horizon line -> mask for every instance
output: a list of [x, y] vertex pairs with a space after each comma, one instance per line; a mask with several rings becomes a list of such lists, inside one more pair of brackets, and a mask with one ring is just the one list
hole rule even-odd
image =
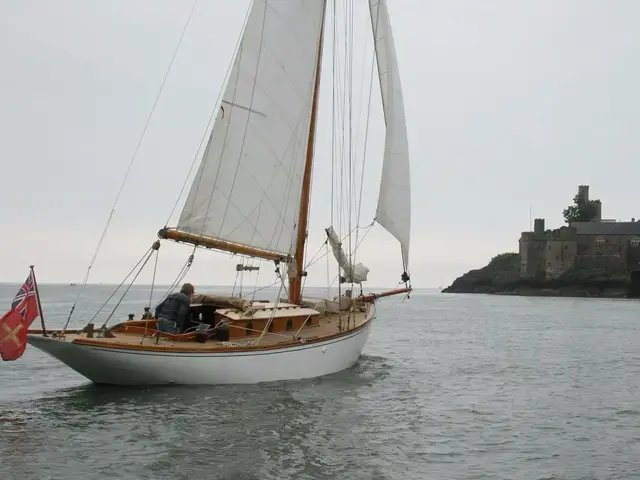
[[[53, 282], [38, 282], [38, 285], [47, 285], [83, 287], [83, 285], [79, 284], [63, 282]], [[103, 283], [87, 283], [86, 286], [117, 286], [120, 284], [118, 283], [101, 282]], [[205, 287], [233, 288], [234, 286], [230, 284], [228, 285], [220, 284], [218, 285], [214, 284], [201, 284]], [[25, 282], [17, 281], [0, 281], [0, 285], [20, 285]], [[278, 285], [256, 285], [255, 288], [270, 288], [268, 287], [278, 288]], [[431, 286], [429, 287], [412, 287], [414, 290], [419, 289], [431, 289], [444, 288]], [[153, 287], [169, 287], [171, 284], [154, 283]], [[374, 289], [390, 288], [389, 287], [377, 286], [368, 286], [362, 290], [366, 290], [367, 288]], [[134, 286], [150, 287], [153, 285], [149, 283], [139, 283]], [[306, 288], [327, 288], [327, 285], [319, 286], [307, 285]], [[331, 288], [337, 288], [337, 286], [332, 286]], [[395, 288], [401, 288], [400, 286]]]

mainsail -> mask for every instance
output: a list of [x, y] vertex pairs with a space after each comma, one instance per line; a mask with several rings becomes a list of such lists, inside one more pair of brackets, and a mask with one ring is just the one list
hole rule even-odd
[[324, 4], [322, 0], [254, 0], [222, 100], [220, 111], [214, 125], [200, 166], [179, 219], [177, 227], [182, 232], [247, 246], [287, 256], [295, 255], [297, 226], [300, 211], [303, 174], [306, 156]]
[[410, 167], [403, 97], [393, 37], [386, 0], [369, 0], [369, 4], [373, 31], [386, 129], [385, 147], [383, 165], [376, 216], [376, 220], [400, 242], [404, 266], [408, 269], [410, 238], [411, 199], [410, 188]]

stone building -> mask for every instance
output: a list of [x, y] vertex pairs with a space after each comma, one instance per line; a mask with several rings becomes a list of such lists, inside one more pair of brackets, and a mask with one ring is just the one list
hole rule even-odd
[[[545, 230], [545, 219], [535, 219], [533, 232], [523, 232], [519, 242], [519, 247], [521, 262], [521, 277], [541, 280], [556, 278], [574, 265], [585, 270], [603, 269], [612, 274], [619, 275], [629, 275], [633, 272], [640, 272], [640, 221], [620, 222], [613, 220], [602, 220], [601, 215], [601, 203], [597, 202], [598, 210], [593, 222], [575, 222], [554, 230]], [[589, 186], [579, 186], [579, 194], [584, 200], [589, 201]]]

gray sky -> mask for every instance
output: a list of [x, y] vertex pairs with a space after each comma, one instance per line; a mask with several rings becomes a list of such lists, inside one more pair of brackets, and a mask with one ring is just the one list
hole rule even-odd
[[[388, 0], [404, 93], [412, 165], [413, 193], [411, 271], [414, 287], [444, 286], [464, 271], [482, 266], [493, 254], [517, 250], [518, 235], [529, 226], [529, 206], [552, 227], [561, 225], [561, 213], [581, 184], [591, 184], [592, 197], [602, 199], [604, 217], [623, 219], [640, 216], [635, 200], [640, 169], [638, 125], [640, 72], [640, 44], [637, 31], [640, 3], [634, 0]], [[0, 5], [0, 155], [4, 184], [0, 192], [0, 281], [22, 281], [34, 262], [40, 281], [77, 282], [81, 281], [156, 95], [192, 3], [173, 0], [65, 0], [1, 0]], [[225, 2], [200, 0], [153, 118], [90, 280], [118, 283], [156, 237], [157, 230], [165, 224], [192, 161], [218, 94], [249, 2]], [[368, 236], [358, 259], [371, 268], [370, 286], [395, 286], [400, 273], [399, 244], [378, 226]], [[233, 284], [235, 260], [221, 253], [199, 252], [188, 280], [202, 284]], [[316, 168], [312, 212], [310, 255], [324, 242], [326, 177]], [[189, 247], [164, 242], [160, 254], [158, 281], [171, 282], [190, 252]], [[378, 179], [364, 192], [370, 219], [375, 206]], [[325, 285], [326, 262], [320, 262], [307, 284]], [[260, 284], [273, 279], [268, 267]], [[371, 152], [381, 158], [381, 147]]]

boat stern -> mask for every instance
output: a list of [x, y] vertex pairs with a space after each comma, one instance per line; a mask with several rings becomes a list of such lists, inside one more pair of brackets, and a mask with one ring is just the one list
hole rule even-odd
[[41, 334], [28, 334], [27, 339], [28, 343], [65, 364], [82, 375], [94, 381], [92, 371], [93, 369], [86, 352], [77, 345], [73, 343], [72, 339], [49, 336], [45, 336]]

